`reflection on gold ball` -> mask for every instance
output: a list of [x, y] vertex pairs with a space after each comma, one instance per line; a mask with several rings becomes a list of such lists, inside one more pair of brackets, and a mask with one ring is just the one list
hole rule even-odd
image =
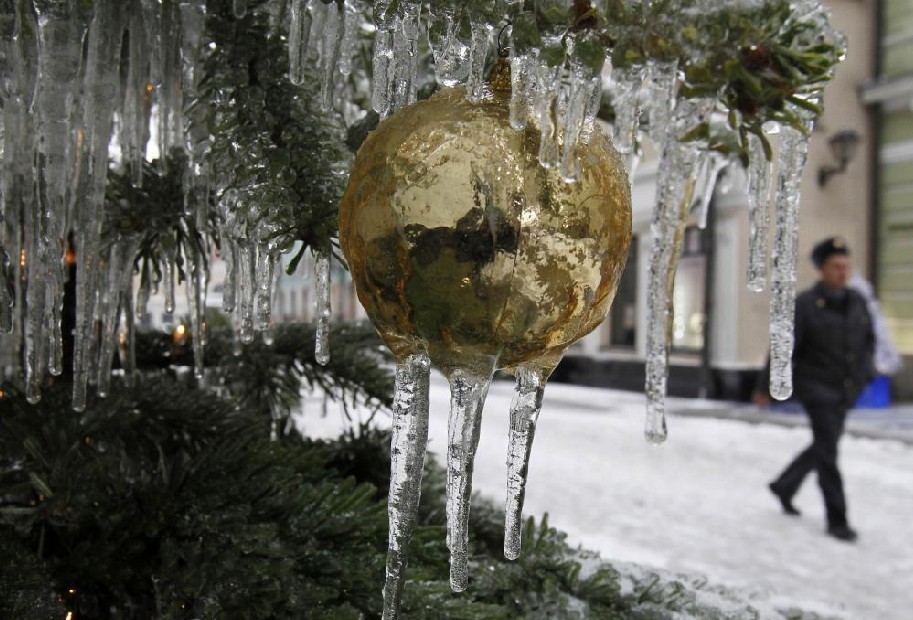
[[538, 163], [539, 133], [533, 128], [516, 132], [509, 124], [508, 94], [500, 92], [478, 104], [469, 102], [462, 88], [443, 90], [427, 100], [405, 108], [380, 124], [360, 149], [340, 210], [340, 242], [352, 273], [359, 299], [387, 345], [399, 357], [425, 348], [434, 364], [446, 372], [485, 356], [497, 357], [497, 367], [511, 369], [523, 363], [551, 370], [567, 347], [599, 325], [608, 310], [625, 263], [631, 235], [630, 189], [624, 165], [604, 134], [596, 127], [587, 145], [580, 146], [580, 180], [570, 185]]

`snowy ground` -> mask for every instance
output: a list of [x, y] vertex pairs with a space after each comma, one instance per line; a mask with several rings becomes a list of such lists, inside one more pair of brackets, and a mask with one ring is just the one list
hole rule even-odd
[[[783, 516], [765, 485], [810, 438], [807, 429], [697, 417], [671, 417], [669, 442], [657, 449], [642, 440], [643, 396], [630, 393], [552, 384], [547, 391], [532, 458], [525, 513], [549, 513], [552, 525], [569, 532], [570, 539], [611, 559], [679, 572], [700, 573], [717, 583], [750, 590], [769, 602], [856, 619], [907, 620], [913, 616], [913, 447], [898, 442], [852, 437], [843, 439], [841, 458], [852, 522], [860, 532], [860, 542], [852, 546], [825, 537], [822, 503], [814, 476], [808, 480], [795, 501], [804, 515], [799, 519]], [[475, 476], [475, 489], [502, 502], [504, 493], [507, 414], [512, 393], [510, 382], [494, 383], [486, 407]], [[447, 386], [438, 376], [432, 381], [430, 449], [440, 455], [446, 450]], [[315, 404], [309, 405], [302, 423], [309, 435], [337, 435], [344, 423], [331, 404], [329, 416], [320, 419]]]

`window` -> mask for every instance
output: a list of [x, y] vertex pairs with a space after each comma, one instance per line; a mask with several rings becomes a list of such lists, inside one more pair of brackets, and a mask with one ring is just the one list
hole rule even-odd
[[636, 237], [631, 244], [625, 269], [621, 277], [614, 301], [609, 314], [607, 335], [604, 331], [603, 342], [603, 347], [610, 347], [633, 348], [636, 343], [637, 311], [637, 299], [638, 245]]
[[704, 347], [706, 279], [706, 258], [703, 233], [700, 229], [692, 227], [685, 230], [682, 254], [675, 278], [673, 298], [674, 309], [672, 335], [672, 349], [678, 352], [691, 353], [701, 351]]

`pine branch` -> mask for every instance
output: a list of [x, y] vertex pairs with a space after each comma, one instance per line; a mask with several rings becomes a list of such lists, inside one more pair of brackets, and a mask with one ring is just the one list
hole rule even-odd
[[[299, 406], [302, 387], [319, 390], [338, 398], [344, 403], [361, 403], [376, 409], [389, 407], [392, 402], [393, 380], [389, 354], [370, 325], [366, 323], [337, 324], [332, 327], [330, 339], [331, 357], [328, 366], [319, 365], [314, 358], [315, 332], [313, 325], [300, 323], [278, 324], [272, 336], [273, 344], [268, 345], [259, 340], [236, 351], [238, 345], [231, 330], [214, 331], [207, 336], [206, 360], [211, 384], [226, 389], [239, 406], [272, 413], [275, 417], [284, 417]], [[140, 368], [162, 368], [193, 365], [192, 350], [188, 343], [175, 350], [170, 334], [139, 334], [137, 342], [137, 358]]]

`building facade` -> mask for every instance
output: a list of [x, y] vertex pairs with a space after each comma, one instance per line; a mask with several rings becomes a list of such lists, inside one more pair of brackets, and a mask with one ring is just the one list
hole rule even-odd
[[875, 76], [864, 90], [864, 100], [870, 107], [873, 118], [873, 142], [872, 157], [875, 164], [874, 190], [872, 194], [875, 226], [872, 231], [874, 281], [892, 335], [905, 359], [905, 368], [894, 384], [899, 398], [913, 399], [913, 0], [880, 0]]

